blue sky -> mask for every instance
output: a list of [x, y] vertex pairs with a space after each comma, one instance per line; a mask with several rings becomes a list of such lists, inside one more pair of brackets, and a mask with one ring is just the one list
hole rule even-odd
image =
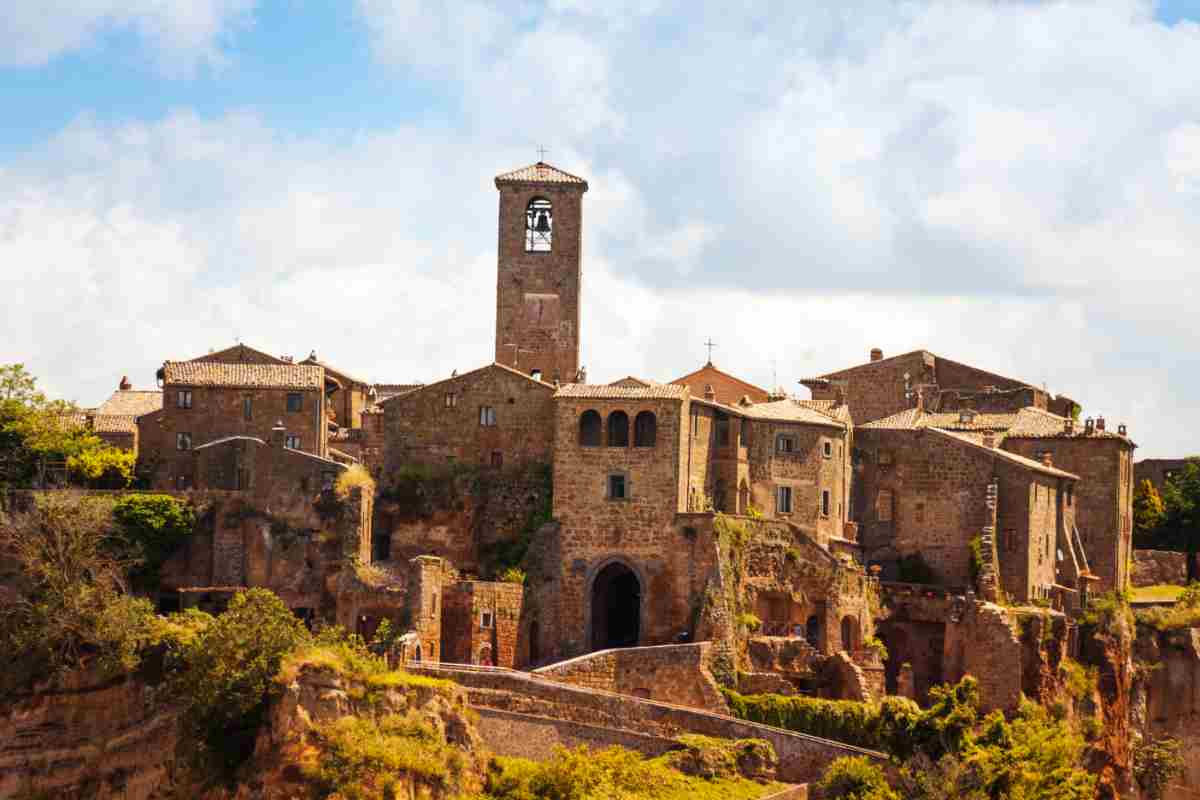
[[538, 144], [550, 148], [549, 161], [589, 178], [585, 225], [584, 361], [598, 380], [633, 373], [666, 380], [694, 368], [712, 335], [718, 364], [764, 385], [776, 381], [802, 394], [796, 379], [864, 360], [871, 346], [895, 354], [920, 347], [1047, 386], [1130, 428], [1145, 457], [1200, 451], [1200, 429], [1186, 424], [1200, 392], [1195, 276], [1200, 250], [1200, 24], [1200, 0], [1150, 2], [750, 4], [736, 13], [716, 0], [533, 1], [269, 0], [46, 0], [0, 7], [0, 293], [9, 300], [0, 336], [0, 362], [25, 361], [51, 391], [89, 404], [100, 401], [123, 374], [148, 385], [158, 364], [242, 339], [272, 351], [325, 357], [379, 381], [431, 380], [490, 358], [494, 308], [496, 173], [536, 160]]

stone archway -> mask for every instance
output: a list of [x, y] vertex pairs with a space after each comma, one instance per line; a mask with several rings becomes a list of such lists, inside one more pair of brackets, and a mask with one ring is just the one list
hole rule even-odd
[[637, 646], [641, 636], [641, 609], [642, 595], [641, 582], [635, 572], [623, 562], [613, 561], [599, 570], [592, 581], [591, 598], [591, 647], [593, 651], [619, 647]]

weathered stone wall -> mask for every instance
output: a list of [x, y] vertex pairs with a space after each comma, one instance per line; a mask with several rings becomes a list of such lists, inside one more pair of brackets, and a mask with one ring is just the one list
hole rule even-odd
[[[828, 546], [830, 539], [841, 536], [848, 508], [846, 472], [849, 452], [846, 431], [832, 427], [794, 423], [753, 420], [750, 424], [748, 455], [750, 485], [754, 504], [768, 516], [786, 519], [806, 529], [823, 546]], [[792, 487], [792, 512], [782, 515], [777, 506], [777, 489], [782, 486]], [[777, 437], [782, 434], [793, 437], [794, 447], [793, 452], [780, 452], [776, 446]], [[822, 513], [822, 491], [829, 491], [829, 513]], [[826, 457], [823, 450], [827, 442], [830, 446], [830, 455]]]
[[726, 711], [726, 705], [715, 680], [707, 665], [713, 647], [707, 642], [700, 643], [616, 649], [592, 653], [535, 670], [534, 674], [541, 678], [588, 688], [624, 694], [702, 709]]
[[145, 800], [167, 781], [175, 756], [177, 732], [177, 712], [163, 701], [155, 689], [135, 679], [127, 678], [104, 682], [87, 673], [71, 673], [56, 686], [45, 688], [0, 709], [0, 797], [16, 797], [25, 794], [61, 798], [96, 798], [100, 800]]
[[1181, 552], [1134, 549], [1133, 553], [1132, 586], [1147, 586], [1164, 584], [1185, 585], [1187, 576], [1187, 554]]
[[[553, 432], [553, 386], [506, 367], [494, 364], [393, 397], [382, 404], [384, 411], [385, 469], [381, 484], [391, 485], [397, 472], [406, 466], [417, 465], [443, 467], [449, 464], [466, 464], [495, 469], [549, 462]], [[483, 408], [491, 409], [491, 420], [480, 416]]]
[[[546, 381], [573, 382], [579, 366], [581, 272], [582, 268], [582, 203], [586, 184], [532, 183], [506, 184], [499, 185], [498, 261], [495, 362], [507, 365], [517, 365], [525, 373], [538, 368]], [[552, 246], [550, 252], [525, 252], [526, 208], [535, 197], [547, 200], [552, 204], [553, 224]]]
[[908, 383], [912, 387], [935, 382], [934, 357], [921, 351], [911, 353], [865, 364], [828, 374], [831, 385], [822, 387], [810, 385], [813, 399], [837, 401], [842, 390], [834, 382], [845, 382], [845, 400], [857, 424], [876, 420], [913, 406], [914, 401], [906, 396], [905, 374], [909, 375]]
[[656, 757], [680, 747], [678, 742], [668, 737], [650, 735], [593, 725], [578, 721], [564, 720], [483, 707], [476, 709], [479, 716], [478, 729], [484, 742], [494, 755], [542, 760], [550, 760], [558, 747], [573, 749], [582, 745], [594, 750], [617, 746], [633, 750], [649, 757]]

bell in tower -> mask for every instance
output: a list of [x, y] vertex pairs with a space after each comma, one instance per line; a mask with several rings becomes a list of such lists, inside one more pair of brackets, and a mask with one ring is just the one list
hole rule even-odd
[[550, 252], [552, 248], [552, 210], [551, 203], [546, 199], [538, 197], [530, 201], [526, 210], [526, 252]]

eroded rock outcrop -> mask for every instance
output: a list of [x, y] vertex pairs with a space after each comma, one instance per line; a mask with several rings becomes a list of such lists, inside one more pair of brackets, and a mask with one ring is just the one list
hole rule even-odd
[[107, 681], [90, 672], [76, 672], [43, 686], [30, 695], [0, 707], [0, 797], [43, 794], [57, 798], [147, 800], [168, 780], [174, 759], [177, 737], [177, 711], [164, 703], [158, 690], [131, 676]]

